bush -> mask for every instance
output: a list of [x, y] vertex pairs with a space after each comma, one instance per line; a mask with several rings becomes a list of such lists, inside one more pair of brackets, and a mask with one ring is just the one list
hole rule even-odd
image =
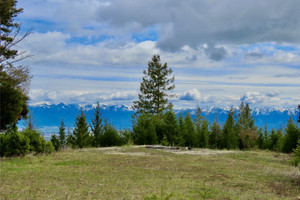
[[42, 137], [41, 133], [36, 130], [31, 130], [27, 128], [20, 133], [29, 139], [30, 151], [33, 152], [39, 153], [44, 152], [44, 143], [46, 142], [44, 138]]
[[29, 138], [28, 138], [21, 134], [17, 132], [8, 132], [10, 133], [0, 134], [0, 156], [19, 156], [24, 155], [30, 151], [30, 144], [29, 146], [30, 141]]
[[300, 139], [298, 139], [297, 147], [294, 149], [294, 156], [292, 160], [292, 164], [296, 166], [300, 165]]

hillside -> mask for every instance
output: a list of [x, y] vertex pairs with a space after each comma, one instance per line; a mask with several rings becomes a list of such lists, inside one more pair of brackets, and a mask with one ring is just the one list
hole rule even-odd
[[221, 151], [201, 149], [168, 151], [152, 149], [147, 149], [142, 146], [127, 147], [96, 148], [75, 150], [67, 150], [48, 155], [28, 156], [21, 158], [1, 158], [0, 185], [0, 197], [4, 199], [131, 199], [161, 199], [170, 195], [171, 199], [257, 199], [263, 200], [292, 199], [298, 199], [300, 195], [300, 176], [299, 169], [290, 165], [290, 155], [272, 152], [256, 151]]

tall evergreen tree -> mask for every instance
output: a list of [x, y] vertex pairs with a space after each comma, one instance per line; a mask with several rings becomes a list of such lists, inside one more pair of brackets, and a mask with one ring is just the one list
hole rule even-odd
[[255, 121], [251, 113], [251, 110], [248, 103], [245, 105], [242, 101], [239, 110], [239, 114], [237, 124], [237, 128], [239, 135], [239, 145], [241, 149], [247, 148], [251, 148], [255, 146], [257, 141], [257, 132], [255, 125]]
[[235, 112], [233, 107], [232, 106], [229, 112], [225, 123], [223, 129], [223, 133], [221, 139], [221, 148], [231, 149], [235, 149], [239, 147], [239, 142], [238, 134], [236, 128], [236, 123], [234, 117]]
[[97, 104], [94, 114], [94, 119], [92, 119], [92, 124], [91, 128], [93, 136], [93, 138], [92, 145], [97, 147], [100, 146], [101, 142], [101, 135], [103, 135], [104, 129], [102, 121], [102, 119], [101, 115], [102, 115], [100, 111], [100, 105], [98, 101]]
[[66, 146], [66, 139], [65, 128], [66, 130], [65, 124], [63, 119], [62, 118], [61, 123], [59, 129], [59, 136], [58, 140], [59, 138], [60, 149], [63, 148], [67, 147]]
[[209, 146], [212, 148], [221, 148], [221, 141], [222, 131], [221, 127], [217, 121], [215, 120], [212, 125], [211, 128], [211, 132], [209, 138]]
[[168, 68], [167, 63], [161, 64], [159, 55], [154, 55], [151, 61], [148, 62], [148, 69], [143, 71], [144, 75], [143, 80], [140, 85], [140, 92], [138, 95], [139, 100], [134, 102], [133, 108], [135, 108], [139, 114], [141, 112], [152, 114], [161, 115], [167, 108], [169, 98], [175, 96], [173, 95], [167, 94], [167, 92], [173, 90], [176, 86], [173, 84], [175, 77], [170, 77], [173, 72], [171, 68]]
[[20, 30], [20, 23], [14, 21], [17, 15], [22, 12], [23, 8], [16, 8], [17, 0], [0, 0], [0, 82], [1, 80], [0, 89], [0, 130], [6, 130], [11, 123], [15, 123], [22, 118], [26, 118], [28, 111], [27, 101], [29, 100], [28, 93], [30, 78], [29, 71], [27, 67], [21, 66], [16, 66], [15, 63], [20, 60], [26, 57], [25, 52], [18, 51], [16, 45], [21, 41], [27, 36], [28, 36], [29, 32], [25, 33], [22, 37], [18, 37]]
[[185, 130], [186, 132], [184, 136], [185, 144], [186, 146], [193, 147], [195, 146], [195, 138], [196, 140], [195, 134], [196, 136], [195, 131], [195, 129], [194, 124], [192, 120], [191, 116], [189, 112], [188, 111], [184, 119], [184, 125], [186, 130]]
[[203, 148], [208, 148], [209, 146], [209, 122], [207, 120], [203, 120], [203, 122], [201, 126], [200, 139], [200, 147]]
[[177, 120], [176, 115], [173, 110], [171, 106], [169, 110], [167, 113], [165, 113], [163, 128], [164, 131], [163, 131], [168, 143], [171, 145], [175, 145], [174, 144], [178, 145], [180, 141], [180, 140], [178, 137], [179, 130], [179, 126]]
[[296, 149], [298, 139], [300, 138], [300, 131], [296, 124], [293, 121], [291, 117], [290, 117], [288, 121], [288, 123], [285, 129], [285, 133], [286, 133], [283, 140], [282, 149], [283, 152], [288, 153], [292, 152], [295, 147]]
[[83, 111], [83, 109], [81, 109], [81, 111], [79, 115], [77, 115], [75, 122], [75, 126], [73, 131], [74, 145], [76, 147], [77, 147], [81, 148], [86, 147], [90, 145], [90, 137], [88, 127], [88, 125], [86, 121], [86, 117]]

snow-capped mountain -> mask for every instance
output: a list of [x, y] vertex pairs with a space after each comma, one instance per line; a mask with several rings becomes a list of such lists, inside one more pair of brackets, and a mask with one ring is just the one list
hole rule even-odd
[[[97, 105], [78, 105], [72, 104], [68, 105], [61, 103], [56, 105], [51, 105], [45, 104], [33, 106], [29, 106], [30, 111], [32, 115], [34, 123], [36, 127], [50, 126], [54, 126], [58, 127], [60, 124], [60, 122], [63, 118], [67, 127], [74, 127], [75, 117], [79, 114], [81, 107], [86, 115], [88, 123], [90, 123], [93, 116], [94, 110]], [[285, 126], [289, 117], [292, 117], [293, 121], [297, 121], [299, 115], [299, 111], [296, 107], [292, 108], [288, 108], [280, 109], [268, 107], [258, 108], [252, 108], [252, 114], [255, 120], [256, 126], [262, 127], [267, 124], [269, 128], [273, 128], [277, 129]], [[103, 119], [107, 119], [109, 121], [118, 129], [131, 128], [131, 116], [134, 112], [131, 108], [125, 105], [101, 105], [100, 108], [102, 115]], [[210, 108], [204, 108], [202, 113], [205, 118], [212, 122], [217, 119], [219, 124], [223, 124], [226, 120], [230, 108], [220, 108], [212, 107]], [[188, 112], [194, 117], [195, 113], [195, 109], [176, 109], [175, 111], [178, 116], [181, 111], [184, 115]], [[20, 124], [22, 127], [22, 121]]]

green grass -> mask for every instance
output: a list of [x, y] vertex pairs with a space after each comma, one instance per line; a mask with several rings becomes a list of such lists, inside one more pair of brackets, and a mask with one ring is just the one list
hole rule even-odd
[[146, 149], [142, 147], [123, 147], [115, 149], [111, 148], [97, 149], [68, 150], [47, 155], [33, 156], [27, 156], [23, 158], [3, 158], [0, 162], [0, 199], [124, 199], [273, 199], [300, 199], [300, 174], [299, 169], [290, 165], [290, 155], [261, 151], [248, 151], [223, 154], [207, 155], [192, 155], [176, 154], [162, 150]]

